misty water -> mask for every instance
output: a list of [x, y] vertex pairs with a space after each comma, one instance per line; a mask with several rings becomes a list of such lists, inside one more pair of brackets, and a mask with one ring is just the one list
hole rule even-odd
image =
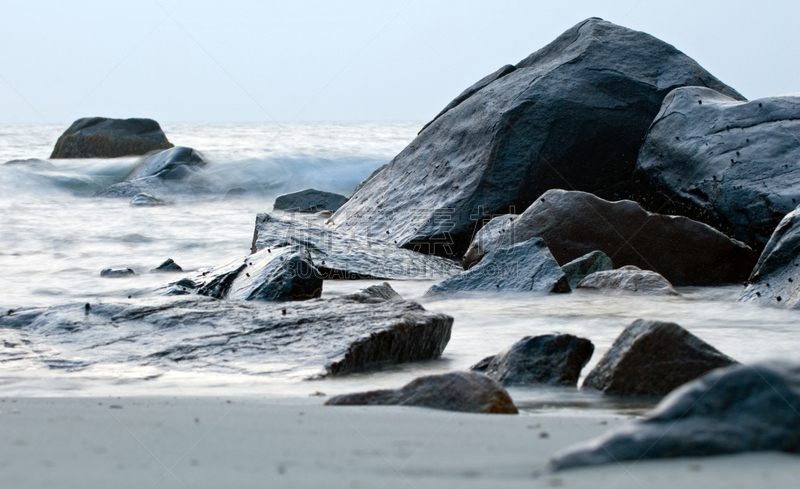
[[[162, 124], [173, 144], [194, 147], [210, 162], [197, 181], [176, 190], [167, 207], [132, 207], [127, 199], [92, 198], [93, 193], [124, 178], [138, 162], [137, 157], [102, 160], [47, 160], [53, 145], [65, 128], [40, 125], [0, 126], [0, 315], [10, 309], [80, 302], [147, 301], [153, 290], [174, 278], [148, 272], [170, 257], [187, 271], [218, 265], [249, 253], [256, 213], [271, 211], [275, 196], [309, 187], [350, 195], [358, 183], [412, 141], [421, 123], [296, 123], [283, 126], [276, 124]], [[0, 329], [0, 395], [51, 396], [161, 395], [278, 396], [306, 396], [321, 392], [328, 395], [357, 390], [397, 387], [420, 375], [461, 370], [527, 336], [557, 331], [589, 338], [597, 348], [583, 375], [599, 360], [625, 326], [639, 318], [673, 320], [739, 362], [796, 357], [800, 347], [800, 312], [736, 302], [741, 286], [680, 288], [681, 297], [610, 296], [580, 291], [564, 295], [486, 294], [436, 300], [421, 298], [435, 280], [392, 281], [391, 285], [406, 299], [418, 300], [428, 309], [455, 317], [452, 338], [441, 360], [412, 363], [354, 375], [311, 381], [280, 375], [253, 375], [243, 371], [145, 367], [127, 363], [97, 364], [81, 369], [50, 368], [43, 362], [14, 360], [15, 331]], [[574, 389], [515, 388], [510, 390], [518, 406], [533, 411], [594, 409], [637, 413], [650, 404], [619, 402]], [[372, 281], [325, 281], [322, 297], [335, 297], [378, 282]], [[121, 279], [100, 278], [101, 268], [133, 268], [138, 275]], [[60, 355], [52, 345], [38, 355]], [[224, 196], [233, 187], [243, 192], [234, 198]]]

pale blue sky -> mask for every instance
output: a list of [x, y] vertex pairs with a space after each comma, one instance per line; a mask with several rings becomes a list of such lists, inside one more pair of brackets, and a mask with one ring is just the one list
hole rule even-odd
[[83, 116], [150, 117], [165, 122], [356, 120], [428, 120], [468, 85], [504, 64], [517, 62], [578, 22], [592, 15], [649, 33], [676, 46], [749, 99], [800, 91], [800, 34], [800, 2], [795, 0], [729, 1], [582, 0], [566, 1], [425, 1], [421, 0], [351, 1], [160, 0], [120, 1], [74, 0], [70, 1], [2, 0], [0, 22], [0, 123], [14, 122], [64, 124]]

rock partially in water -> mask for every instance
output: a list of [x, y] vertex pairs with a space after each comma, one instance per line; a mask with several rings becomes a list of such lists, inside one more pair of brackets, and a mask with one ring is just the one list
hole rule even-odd
[[130, 268], [122, 268], [120, 269], [105, 269], [101, 270], [100, 275], [101, 277], [110, 278], [116, 278], [129, 277], [137, 274]]
[[364, 303], [374, 303], [397, 300], [404, 300], [388, 283], [384, 282], [384, 283], [367, 287], [355, 293], [342, 296], [343, 299]]
[[800, 95], [777, 96], [746, 102], [698, 85], [677, 89], [667, 96], [641, 147], [635, 173], [644, 205], [650, 208], [683, 215], [709, 224], [761, 251], [782, 218], [800, 203], [800, 106]]
[[133, 155], [143, 155], [151, 151], [168, 149], [173, 147], [156, 121], [149, 119], [112, 119], [100, 117], [78, 119], [59, 137], [50, 158], [110, 158]]
[[417, 406], [459, 412], [497, 414], [517, 414], [518, 410], [504, 388], [494, 380], [482, 374], [473, 372], [453, 372], [448, 374], [419, 377], [398, 390], [380, 390], [336, 396], [326, 401], [325, 405], [390, 405]]
[[139, 163], [124, 181], [110, 186], [96, 193], [95, 196], [115, 198], [126, 197], [136, 197], [142, 193], [147, 194], [157, 199], [161, 196], [168, 195], [182, 191], [203, 189], [207, 186], [201, 179], [197, 178], [198, 172], [208, 165], [200, 153], [191, 148], [178, 146], [165, 151], [152, 152], [144, 156]]
[[56, 365], [68, 358], [78, 368], [99, 364], [131, 363], [174, 370], [178, 369], [255, 374], [272, 374], [284, 379], [346, 374], [388, 365], [439, 358], [450, 338], [453, 318], [442, 314], [429, 313], [418, 303], [400, 300], [365, 303], [341, 298], [278, 303], [226, 300], [222, 301], [200, 296], [160, 297], [116, 303], [93, 303], [88, 313], [84, 303], [32, 309], [17, 309], [13, 315], [0, 317], [0, 328], [17, 328], [36, 349], [29, 352], [38, 361]]
[[663, 396], [680, 386], [695, 379], [712, 370], [733, 365], [738, 363], [695, 336], [677, 324], [658, 321], [648, 321], [639, 319], [626, 328], [620, 335], [606, 354], [584, 380], [583, 388], [592, 388], [611, 395]]
[[606, 254], [599, 250], [595, 250], [571, 261], [561, 267], [567, 277], [571, 289], [575, 289], [584, 278], [596, 272], [611, 270], [613, 269], [613, 264], [610, 258]]
[[566, 276], [553, 258], [543, 240], [536, 237], [527, 241], [519, 243], [490, 252], [478, 265], [451, 277], [433, 286], [426, 292], [426, 296], [476, 291], [491, 292], [508, 291], [569, 293], [570, 290]]
[[547, 192], [517, 218], [503, 226], [495, 242], [490, 242], [491, 235], [471, 247], [466, 256], [475, 262], [490, 250], [535, 237], [543, 238], [558, 264], [565, 264], [590, 252], [597, 250], [604, 252], [617, 266], [630, 265], [657, 272], [675, 285], [706, 285], [724, 283], [739, 283], [746, 279], [755, 263], [755, 253], [746, 245], [728, 237], [707, 225], [684, 217], [649, 213], [634, 202], [626, 200], [611, 202], [588, 193], [555, 189]]
[[666, 279], [658, 273], [648, 270], [643, 270], [631, 265], [627, 265], [618, 269], [592, 273], [579, 282], [576, 288], [589, 289], [613, 293], [631, 293], [647, 295], [680, 295]]
[[629, 426], [612, 432], [593, 442], [567, 449], [555, 455], [550, 466], [557, 470], [634, 460], [685, 457], [698, 457], [758, 451], [776, 451], [800, 454], [800, 366], [796, 363], [764, 362], [752, 365], [741, 365], [714, 371], [674, 391], [643, 419]]
[[166, 201], [152, 195], [144, 193], [139, 193], [134, 196], [130, 202], [130, 206], [161, 206], [166, 205]]
[[277, 197], [273, 206], [275, 210], [303, 212], [334, 211], [338, 210], [348, 199], [342, 195], [313, 189], [307, 189]]
[[594, 346], [591, 341], [568, 334], [551, 334], [536, 336], [528, 336], [522, 339], [503, 352], [483, 360], [469, 370], [479, 371], [496, 380], [505, 386], [545, 385], [575, 387], [583, 368], [590, 359], [594, 351]]
[[169, 258], [157, 267], [150, 271], [155, 272], [182, 272], [183, 270], [173, 259]]
[[316, 266], [326, 279], [354, 279], [367, 278], [390, 279], [429, 279], [446, 277], [460, 271], [456, 262], [442, 258], [416, 253], [379, 240], [342, 232], [302, 219], [293, 220], [283, 219], [267, 214], [257, 214], [251, 252], [271, 250], [293, 244], [306, 246]]

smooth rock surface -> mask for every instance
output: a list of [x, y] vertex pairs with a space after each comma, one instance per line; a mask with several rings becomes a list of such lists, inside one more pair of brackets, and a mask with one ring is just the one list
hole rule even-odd
[[463, 259], [468, 262], [477, 262], [490, 250], [535, 237], [543, 238], [558, 264], [565, 264], [590, 252], [597, 250], [604, 252], [616, 266], [634, 265], [642, 269], [658, 272], [674, 285], [705, 285], [743, 282], [749, 275], [756, 260], [755, 254], [747, 245], [732, 239], [707, 225], [681, 216], [654, 214], [646, 211], [635, 202], [626, 200], [611, 202], [587, 193], [554, 189], [547, 192], [517, 218], [503, 226], [503, 232], [481, 237], [480, 232]]
[[153, 206], [161, 206], [166, 205], [166, 201], [162, 199], [146, 193], [138, 193], [131, 199], [130, 204], [132, 206], [142, 206], [146, 207]]
[[618, 269], [592, 273], [580, 281], [576, 288], [598, 290], [603, 292], [620, 293], [631, 293], [651, 295], [680, 295], [664, 277], [657, 273], [649, 270], [643, 270], [631, 265], [627, 265]]
[[433, 286], [426, 292], [426, 296], [476, 291], [491, 292], [513, 291], [526, 292], [548, 292], [565, 293], [570, 292], [567, 278], [550, 253], [544, 241], [538, 238], [532, 239], [490, 252], [479, 264], [447, 279]]
[[181, 272], [184, 270], [171, 258], [169, 258], [159, 265], [159, 266], [152, 270], [152, 272]]
[[386, 167], [368, 179], [331, 219], [339, 229], [388, 240], [402, 246], [444, 256], [460, 256], [466, 249], [479, 221], [486, 215], [512, 213], [511, 206], [524, 210], [549, 188], [572, 188], [609, 196], [626, 195], [641, 143], [666, 94], [680, 86], [707, 86], [740, 100], [744, 99], [674, 47], [648, 35], [593, 18], [579, 23], [549, 44], [514, 66], [514, 70], [505, 67], [463, 92]]
[[642, 145], [636, 169], [642, 204], [651, 209], [683, 215], [709, 224], [760, 251], [782, 218], [800, 203], [800, 95], [779, 96], [744, 102], [702, 87], [689, 87], [675, 90], [667, 96]]
[[627, 395], [664, 396], [679, 386], [695, 379], [712, 370], [733, 365], [737, 362], [718, 351], [677, 324], [639, 319], [625, 329], [600, 361], [584, 380], [581, 388], [592, 388], [611, 395]]
[[630, 460], [721, 455], [750, 451], [778, 451], [800, 454], [800, 367], [797, 363], [763, 362], [752, 365], [742, 365], [716, 370], [674, 391], [643, 419], [628, 427], [613, 431], [596, 441], [566, 450], [554, 456], [550, 467], [558, 469], [613, 463]]
[[122, 268], [120, 269], [105, 269], [101, 270], [100, 275], [101, 277], [110, 278], [119, 278], [132, 276], [137, 274], [130, 268]]
[[312, 189], [308, 189], [287, 194], [276, 197], [273, 208], [277, 210], [303, 212], [334, 211], [338, 210], [348, 199], [344, 196], [338, 194]]
[[584, 278], [592, 273], [609, 270], [613, 270], [613, 263], [603, 251], [595, 250], [571, 261], [561, 267], [567, 277], [571, 289], [575, 289]]
[[147, 194], [156, 199], [162, 196], [187, 190], [196, 190], [207, 189], [208, 185], [203, 180], [200, 171], [208, 165], [201, 154], [192, 148], [178, 146], [165, 151], [152, 152], [142, 157], [140, 162], [123, 182], [116, 183], [98, 192], [94, 196], [116, 198], [137, 196], [142, 193]]
[[112, 119], [100, 117], [78, 119], [59, 137], [50, 158], [111, 158], [132, 155], [143, 155], [151, 151], [167, 149], [173, 147], [156, 121], [149, 119]]
[[336, 396], [328, 400], [325, 404], [338, 406], [349, 405], [390, 405], [417, 406], [459, 412], [497, 414], [517, 414], [518, 411], [510, 397], [500, 384], [483, 374], [472, 372], [453, 372], [448, 374], [419, 377], [400, 389], [392, 390], [380, 390]]

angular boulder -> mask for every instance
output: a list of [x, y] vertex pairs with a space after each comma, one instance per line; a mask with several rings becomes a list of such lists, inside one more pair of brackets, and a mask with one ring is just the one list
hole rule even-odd
[[592, 273], [580, 281], [576, 288], [583, 289], [589, 289], [613, 293], [631, 293], [649, 295], [680, 295], [664, 277], [657, 273], [649, 270], [643, 270], [631, 265], [627, 265], [618, 269]]
[[532, 239], [490, 252], [481, 263], [433, 286], [425, 292], [426, 296], [478, 291], [489, 292], [506, 292], [510, 291], [529, 292], [545, 292], [566, 293], [570, 292], [567, 278], [550, 253], [544, 241], [538, 238]]
[[800, 364], [784, 362], [763, 362], [752, 365], [742, 365], [716, 370], [674, 391], [643, 419], [629, 426], [612, 432], [593, 442], [569, 448], [555, 455], [550, 467], [556, 470], [634, 460], [685, 457], [698, 457], [760, 451], [776, 451], [800, 454]]
[[388, 283], [384, 282], [384, 283], [367, 287], [355, 293], [342, 296], [343, 299], [364, 303], [373, 303], [397, 300], [403, 300], [402, 298]]
[[156, 121], [149, 119], [112, 119], [100, 117], [78, 119], [59, 137], [50, 158], [112, 158], [133, 155], [143, 155], [151, 151], [168, 149], [173, 147]]
[[273, 208], [276, 210], [304, 212], [330, 211], [334, 212], [340, 208], [348, 199], [341, 195], [334, 193], [310, 189], [282, 195], [276, 198]]
[[535, 237], [543, 238], [558, 264], [565, 264], [590, 252], [598, 250], [606, 254], [616, 266], [632, 265], [657, 272], [676, 285], [703, 285], [744, 282], [757, 259], [751, 248], [741, 242], [731, 239], [708, 225], [680, 216], [664, 215], [647, 212], [635, 202], [626, 200], [611, 202], [588, 193], [555, 189], [547, 192], [517, 218], [505, 225], [495, 241], [490, 240], [491, 236], [475, 241], [465, 256], [465, 260], [479, 261], [490, 250]]
[[581, 388], [591, 388], [612, 395], [664, 396], [679, 386], [695, 379], [712, 370], [733, 365], [737, 362], [712, 347], [677, 324], [658, 321], [648, 321], [639, 319], [627, 327], [620, 335], [606, 354], [584, 380]]
[[591, 341], [568, 334], [551, 334], [536, 336], [528, 336], [517, 342], [506, 350], [482, 361], [470, 370], [482, 372], [506, 386], [545, 385], [575, 387], [582, 369], [590, 359], [594, 351], [594, 346]]
[[742, 101], [742, 97], [672, 46], [645, 33], [634, 31], [593, 17], [577, 24], [546, 46], [512, 67], [504, 67], [467, 89], [384, 168], [369, 178], [331, 220], [342, 231], [353, 231], [432, 254], [460, 256], [465, 251], [480, 219], [487, 215], [513, 213], [510, 207], [525, 209], [548, 189], [567, 187], [608, 196], [627, 196], [640, 145], [665, 96], [677, 86], [707, 86]]
[[173, 259], [169, 258], [157, 267], [150, 271], [155, 272], [182, 272], [183, 270]]
[[636, 173], [642, 204], [651, 209], [684, 215], [709, 224], [760, 251], [782, 218], [800, 203], [800, 106], [800, 96], [794, 95], [765, 98], [748, 102], [701, 87], [688, 87], [675, 90], [667, 96], [642, 145], [636, 168]]
[[575, 289], [584, 278], [596, 272], [611, 270], [613, 269], [613, 264], [606, 254], [599, 250], [595, 250], [571, 261], [561, 267], [567, 277], [571, 289]]
[[145, 194], [155, 199], [162, 195], [166, 195], [186, 188], [187, 183], [203, 187], [206, 183], [193, 181], [197, 176], [199, 171], [206, 167], [207, 163], [201, 154], [192, 148], [178, 146], [168, 150], [150, 153], [141, 158], [140, 162], [123, 181], [112, 185], [96, 193], [95, 196], [116, 198], [123, 197], [138, 197], [138, 194]]
[[453, 372], [448, 374], [419, 377], [400, 389], [392, 390], [380, 390], [336, 396], [326, 401], [325, 405], [345, 406], [352, 405], [390, 405], [415, 406], [459, 412], [497, 414], [519, 414], [510, 397], [503, 387], [492, 379], [482, 374], [473, 372]]

